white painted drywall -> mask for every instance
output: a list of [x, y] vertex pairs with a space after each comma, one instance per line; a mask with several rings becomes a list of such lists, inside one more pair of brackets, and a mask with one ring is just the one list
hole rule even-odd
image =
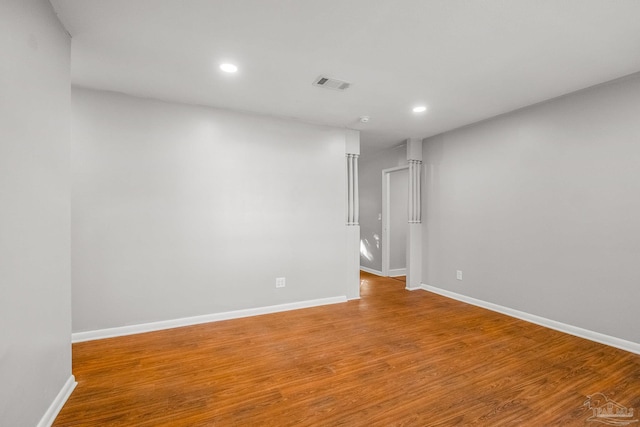
[[407, 243], [408, 221], [408, 184], [409, 174], [408, 169], [402, 169], [389, 173], [389, 234], [390, 241], [389, 248], [389, 270], [406, 270], [407, 262]]
[[360, 247], [360, 266], [380, 273], [382, 270], [382, 223], [378, 216], [382, 213], [382, 170], [407, 164], [406, 151], [406, 144], [390, 149], [363, 153], [359, 160], [359, 179], [360, 213], [361, 242]]
[[71, 375], [70, 216], [69, 140], [70, 135], [70, 41], [47, 0], [3, 0], [0, 4], [0, 166], [0, 426], [36, 426]]
[[[72, 235], [73, 331], [78, 332], [346, 295], [346, 215], [345, 130], [214, 109], [142, 99], [114, 93], [73, 88], [72, 95]], [[286, 277], [286, 288], [275, 289], [275, 278]]]
[[[423, 209], [425, 213], [423, 283], [532, 314], [634, 342], [640, 342], [640, 145], [640, 73], [622, 79], [425, 140], [425, 195]], [[456, 270], [463, 270], [463, 281], [456, 280]]]

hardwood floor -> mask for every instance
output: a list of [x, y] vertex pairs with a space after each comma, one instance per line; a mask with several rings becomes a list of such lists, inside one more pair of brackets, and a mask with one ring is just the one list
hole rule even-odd
[[588, 396], [599, 392], [625, 406], [640, 412], [640, 356], [635, 355], [422, 291], [405, 291], [403, 281], [362, 273], [360, 300], [340, 304], [83, 343], [73, 344], [73, 371], [79, 384], [53, 426], [457, 426], [596, 426], [605, 424], [586, 422], [592, 411], [583, 405]]

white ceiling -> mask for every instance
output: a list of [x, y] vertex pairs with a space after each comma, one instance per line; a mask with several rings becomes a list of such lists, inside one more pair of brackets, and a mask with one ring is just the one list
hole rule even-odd
[[[363, 151], [392, 146], [409, 137], [426, 137], [622, 76], [640, 71], [640, 0], [168, 0], [50, 0], [72, 37], [72, 80], [77, 85], [122, 92], [135, 95], [271, 115], [361, 130]], [[311, 84], [320, 73], [354, 83], [345, 93], [318, 88]], [[227, 61], [237, 64], [241, 69], [236, 75], [224, 75], [217, 64]], [[429, 106], [429, 112], [416, 116], [410, 109], [421, 102]], [[358, 123], [361, 115], [372, 116], [368, 124]]]

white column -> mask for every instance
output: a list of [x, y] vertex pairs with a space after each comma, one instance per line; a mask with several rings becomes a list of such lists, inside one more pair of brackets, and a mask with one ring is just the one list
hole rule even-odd
[[346, 297], [349, 299], [358, 299], [360, 295], [360, 237], [359, 214], [358, 171], [358, 159], [360, 152], [360, 148], [359, 131], [351, 130], [347, 130], [345, 149], [346, 155], [346, 198], [346, 234], [347, 244], [346, 243], [347, 258]]
[[422, 139], [409, 139], [407, 142], [407, 158], [409, 166], [409, 183], [408, 224], [407, 251], [407, 273], [406, 288], [412, 290], [419, 289], [422, 282], [422, 206], [421, 188], [422, 168]]
[[408, 223], [421, 223], [421, 171], [422, 161], [413, 159], [408, 160], [409, 166], [409, 202]]
[[346, 156], [347, 182], [347, 215], [346, 224], [349, 226], [355, 226], [359, 225], [359, 205], [358, 182], [358, 154], [347, 153]]

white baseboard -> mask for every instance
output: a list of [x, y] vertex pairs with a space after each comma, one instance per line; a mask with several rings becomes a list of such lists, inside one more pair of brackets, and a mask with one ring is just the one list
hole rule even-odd
[[390, 269], [389, 272], [389, 277], [395, 277], [402, 276], [406, 276], [406, 268], [403, 268], [399, 269]]
[[51, 427], [55, 419], [77, 385], [75, 378], [72, 374], [67, 380], [60, 391], [43, 416], [37, 426], [38, 427]]
[[365, 272], [379, 276], [383, 276], [382, 272], [380, 271], [369, 268], [368, 267], [360, 266], [360, 270]]
[[577, 327], [542, 317], [492, 303], [477, 299], [439, 288], [433, 286], [422, 284], [421, 289], [473, 305], [494, 311], [532, 323], [572, 335], [620, 349], [636, 354], [640, 354], [640, 344], [615, 337]]
[[278, 305], [211, 314], [134, 325], [110, 328], [90, 331], [72, 333], [72, 342], [75, 343], [100, 339], [130, 335], [199, 324], [233, 319], [287, 311], [325, 305], [346, 302], [347, 300], [346, 296], [339, 296], [320, 299], [303, 301]]

